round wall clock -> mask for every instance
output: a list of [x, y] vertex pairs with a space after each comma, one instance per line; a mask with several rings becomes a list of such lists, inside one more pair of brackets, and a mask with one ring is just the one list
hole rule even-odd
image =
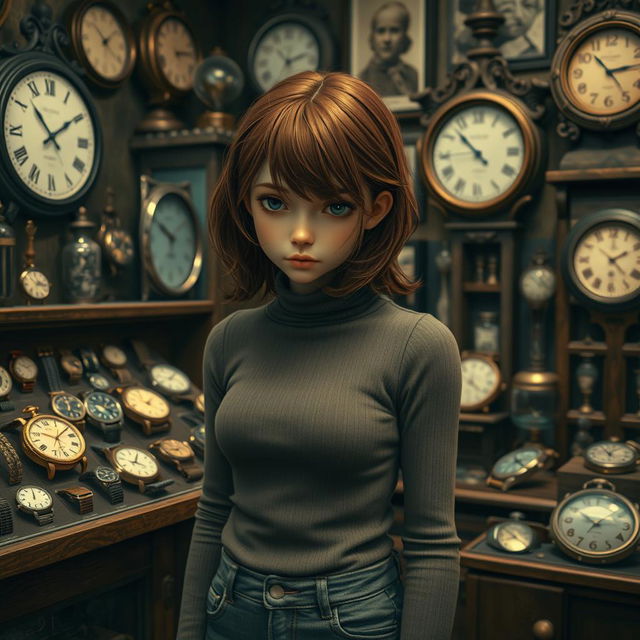
[[570, 31], [559, 45], [553, 57], [550, 85], [553, 97], [560, 111], [569, 119], [586, 128], [595, 130], [623, 128], [636, 122], [640, 111], [640, 15], [630, 12], [614, 10], [599, 13], [579, 23]]
[[136, 57], [136, 47], [133, 32], [121, 10], [111, 0], [81, 0], [70, 7], [67, 23], [72, 47], [75, 56], [85, 69], [89, 78], [98, 85], [110, 89], [121, 85], [130, 75], [133, 69]]
[[538, 173], [541, 155], [541, 142], [536, 126], [519, 102], [506, 94], [483, 90], [476, 90], [459, 96], [443, 105], [435, 112], [423, 137], [420, 147], [421, 164], [426, 183], [433, 197], [449, 210], [477, 218], [495, 213], [514, 203], [528, 188]]
[[329, 29], [323, 21], [311, 15], [295, 12], [286, 12], [273, 17], [265, 22], [253, 37], [249, 45], [247, 66], [251, 80], [258, 91], [265, 92], [278, 82], [296, 73], [309, 70], [316, 71], [332, 69], [334, 57], [334, 47]]
[[504, 387], [501, 372], [496, 362], [490, 357], [483, 354], [468, 352], [463, 352], [461, 356], [462, 377], [461, 412], [472, 412], [488, 407], [498, 396]]
[[590, 213], [579, 220], [570, 231], [567, 237], [563, 251], [562, 264], [563, 275], [571, 292], [581, 303], [601, 311], [623, 311], [640, 306], [640, 214], [624, 209], [607, 209]]
[[92, 186], [96, 178], [101, 158], [101, 135], [100, 124], [89, 92], [83, 83], [69, 67], [49, 54], [30, 51], [5, 60], [0, 66], [0, 116], [2, 120], [2, 136], [0, 140], [0, 188], [21, 208], [32, 213], [47, 216], [65, 213], [75, 210]]

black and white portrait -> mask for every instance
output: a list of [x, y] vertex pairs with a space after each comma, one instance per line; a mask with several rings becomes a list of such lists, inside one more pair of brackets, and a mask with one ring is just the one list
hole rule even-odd
[[398, 111], [418, 108], [417, 104], [407, 97], [424, 86], [424, 43], [425, 23], [423, 2], [414, 0], [396, 1], [373, 1], [353, 0], [351, 6], [351, 67], [350, 72], [368, 83], [380, 94], [391, 109]]

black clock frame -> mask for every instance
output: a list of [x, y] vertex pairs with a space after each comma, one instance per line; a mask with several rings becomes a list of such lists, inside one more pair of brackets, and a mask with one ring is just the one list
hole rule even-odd
[[640, 290], [622, 297], [615, 302], [611, 302], [609, 298], [597, 296], [587, 290], [580, 282], [575, 271], [573, 263], [573, 257], [577, 244], [584, 235], [598, 226], [618, 222], [632, 226], [640, 235], [640, 214], [627, 209], [617, 208], [611, 208], [591, 212], [576, 222], [569, 232], [562, 253], [561, 268], [563, 276], [569, 290], [581, 304], [594, 310], [609, 312], [620, 312], [629, 310], [640, 305]]
[[[62, 62], [50, 54], [36, 51], [25, 53], [5, 60], [0, 63], [0, 117], [2, 121], [3, 134], [0, 138], [0, 187], [6, 199], [14, 202], [19, 208], [35, 216], [56, 216], [73, 212], [84, 201], [95, 182], [100, 167], [102, 155], [102, 135], [99, 118], [90, 93], [81, 79]], [[31, 191], [15, 172], [7, 150], [4, 135], [4, 117], [12, 89], [24, 76], [37, 71], [50, 71], [61, 75], [76, 89], [83, 99], [91, 119], [94, 130], [94, 162], [87, 180], [80, 190], [64, 200], [50, 200]]]

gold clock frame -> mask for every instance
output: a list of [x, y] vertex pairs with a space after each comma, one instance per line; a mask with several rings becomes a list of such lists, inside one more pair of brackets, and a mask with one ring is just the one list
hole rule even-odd
[[[428, 189], [435, 200], [448, 210], [476, 219], [493, 215], [506, 209], [517, 201], [527, 190], [538, 176], [541, 164], [542, 152], [542, 141], [538, 130], [532, 119], [518, 101], [504, 92], [481, 89], [464, 93], [440, 106], [431, 119], [420, 143], [420, 157], [423, 176]], [[433, 164], [433, 150], [437, 136], [445, 122], [449, 121], [457, 112], [472, 105], [490, 103], [509, 112], [519, 126], [522, 133], [524, 145], [524, 156], [521, 170], [509, 189], [497, 197], [481, 203], [471, 203], [455, 197], [444, 188], [436, 175]]]
[[619, 10], [607, 10], [592, 16], [579, 23], [572, 28], [558, 46], [552, 60], [550, 79], [550, 87], [553, 98], [560, 112], [567, 118], [578, 125], [587, 129], [596, 131], [621, 129], [636, 123], [640, 114], [640, 100], [627, 110], [614, 114], [600, 114], [585, 111], [571, 101], [572, 90], [569, 86], [567, 78], [569, 65], [576, 50], [586, 38], [598, 31], [619, 28], [635, 31], [640, 38], [640, 15], [631, 12]]
[[[134, 33], [125, 16], [117, 5], [110, 0], [80, 0], [77, 4], [73, 5], [67, 19], [68, 29], [73, 53], [84, 69], [91, 80], [100, 87], [107, 89], [113, 89], [119, 87], [131, 74], [134, 68], [137, 57], [137, 47]], [[103, 5], [114, 17], [123, 30], [125, 37], [128, 61], [123, 70], [118, 76], [112, 79], [105, 77], [96, 71], [87, 56], [82, 45], [82, 24], [87, 11], [95, 5]]]
[[496, 383], [487, 396], [481, 401], [472, 405], [461, 405], [460, 411], [463, 413], [469, 413], [484, 409], [487, 410], [489, 406], [493, 403], [504, 389], [502, 372], [494, 359], [490, 356], [482, 353], [470, 351], [463, 351], [461, 355], [461, 362], [467, 359], [479, 359], [487, 362], [497, 374]]

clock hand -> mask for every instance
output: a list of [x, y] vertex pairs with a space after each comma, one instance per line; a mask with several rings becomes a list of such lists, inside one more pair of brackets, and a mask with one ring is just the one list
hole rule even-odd
[[67, 121], [59, 128], [55, 131], [49, 134], [49, 136], [44, 140], [43, 144], [45, 144], [51, 140], [56, 144], [56, 137], [62, 132], [68, 128], [71, 124], [77, 120], [78, 116], [73, 116], [75, 117]]
[[163, 233], [167, 236], [172, 244], [174, 243], [176, 238], [175, 236], [162, 222], [158, 221], [158, 225]]
[[610, 77], [611, 79], [615, 81], [615, 82], [621, 90], [623, 90], [622, 86], [613, 73], [598, 56], [594, 56], [594, 57], [597, 62], [605, 71], [606, 75]]
[[307, 53], [302, 53], [295, 56], [293, 58], [289, 59], [289, 62], [293, 62], [307, 55]]
[[613, 74], [620, 72], [627, 71], [627, 70], [635, 68], [640, 67], [640, 63], [635, 63], [637, 64], [630, 64], [621, 66], [610, 70]]
[[118, 32], [118, 29], [114, 29], [109, 36], [103, 39], [103, 44], [108, 45], [109, 40]]
[[482, 162], [485, 166], [488, 165], [487, 160], [483, 157], [482, 152], [474, 147], [470, 142], [465, 135], [458, 131], [458, 135], [463, 143], [472, 150], [476, 158]]
[[[44, 127], [50, 137], [51, 133], [51, 132], [46, 123], [41, 113], [35, 105], [31, 99], [31, 103], [38, 119]], [[58, 144], [54, 138], [53, 143], [59, 152], [60, 148]]]
[[97, 25], [98, 24], [91, 22], [92, 26], [95, 28], [103, 42], [104, 43], [105, 43], [105, 39], [106, 40], [104, 35], [100, 30]]
[[605, 251], [600, 248], [599, 249], [600, 252], [607, 257], [609, 264], [611, 264], [615, 266], [623, 275], [626, 275], [626, 272], [617, 264], [616, 259], [618, 258], [615, 259], [608, 255]]
[[614, 261], [614, 262], [618, 260], [619, 258], [623, 257], [628, 254], [628, 250], [625, 250], [625, 251], [618, 255], [618, 256], [610, 258], [610, 260]]

